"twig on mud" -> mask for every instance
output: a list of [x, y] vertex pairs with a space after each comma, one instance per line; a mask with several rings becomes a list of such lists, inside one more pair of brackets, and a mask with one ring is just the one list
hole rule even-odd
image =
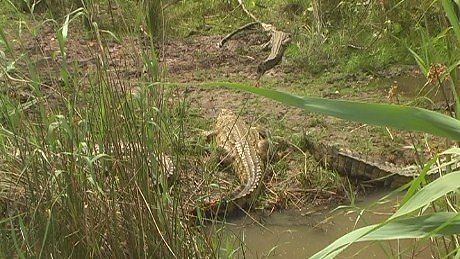
[[325, 190], [318, 188], [312, 188], [308, 189], [304, 188], [289, 188], [285, 191], [291, 192], [295, 192], [310, 193], [325, 193], [331, 195], [337, 195], [337, 193], [332, 191]]
[[238, 33], [246, 29], [248, 29], [256, 25], [261, 24], [258, 22], [253, 22], [246, 24], [238, 28], [224, 37], [218, 44], [218, 47], [221, 48], [222, 48], [225, 43], [231, 38]]

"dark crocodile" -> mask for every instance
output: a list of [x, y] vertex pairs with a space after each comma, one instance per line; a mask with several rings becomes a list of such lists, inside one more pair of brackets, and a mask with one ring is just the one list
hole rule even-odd
[[[335, 145], [331, 145], [321, 142], [317, 142], [310, 138], [306, 137], [304, 140], [303, 146], [311, 153], [316, 160], [323, 161], [326, 167], [331, 170], [337, 171], [340, 175], [344, 176], [375, 185], [377, 185], [391, 188], [401, 186], [409, 182], [419, 175], [421, 168], [420, 166], [412, 165], [404, 167], [398, 167], [395, 165], [388, 163], [383, 163], [373, 162], [362, 158], [358, 155], [346, 150], [342, 149]], [[439, 174], [439, 171], [446, 172], [446, 167], [440, 167], [433, 166], [427, 173], [428, 180], [436, 178]], [[459, 164], [458, 162], [454, 162], [452, 167], [458, 168]]]
[[257, 81], [265, 74], [265, 72], [271, 69], [280, 63], [284, 54], [284, 52], [288, 45], [291, 39], [289, 34], [282, 31], [272, 30], [271, 35], [270, 44], [271, 42], [271, 51], [268, 57], [260, 63], [258, 64], [257, 71]]

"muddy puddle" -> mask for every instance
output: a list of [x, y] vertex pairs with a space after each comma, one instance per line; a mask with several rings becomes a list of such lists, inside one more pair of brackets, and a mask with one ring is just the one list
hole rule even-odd
[[[233, 220], [226, 225], [224, 232], [229, 241], [221, 245], [221, 251], [223, 255], [232, 254], [232, 258], [308, 258], [325, 247], [338, 238], [354, 229], [383, 221], [392, 213], [400, 197], [393, 198], [385, 201], [377, 206], [371, 207], [379, 198], [383, 197], [384, 193], [378, 193], [367, 197], [356, 204], [355, 209], [341, 209], [331, 213], [334, 207], [313, 211], [305, 211], [293, 210], [276, 212], [267, 217], [244, 217]], [[403, 258], [430, 258], [430, 251], [427, 243], [417, 243], [415, 252], [413, 249], [414, 240], [403, 240], [401, 241], [388, 241], [376, 243], [366, 242], [352, 245], [336, 258], [360, 258], [364, 257], [377, 258], [395, 258], [399, 255]], [[227, 251], [227, 247], [233, 247], [234, 251]], [[228, 246], [228, 242], [233, 244]]]
[[[442, 103], [447, 101], [452, 103], [453, 98], [449, 84], [446, 83], [441, 86], [434, 84], [427, 83], [427, 79], [423, 74], [419, 73], [408, 73], [406, 74], [398, 75], [390, 79], [388, 78], [382, 78], [376, 79], [377, 84], [388, 86], [390, 88], [394, 86], [398, 86], [396, 90], [398, 95], [408, 98], [412, 100], [418, 100], [418, 102], [427, 102]], [[457, 85], [460, 82], [456, 82]]]

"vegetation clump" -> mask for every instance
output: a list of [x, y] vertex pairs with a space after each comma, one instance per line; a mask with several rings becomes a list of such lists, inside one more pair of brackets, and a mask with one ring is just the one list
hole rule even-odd
[[[388, 151], [397, 163], [410, 152], [394, 148], [393, 143], [413, 147], [418, 153], [402, 163], [420, 162], [421, 175], [399, 190], [408, 190], [400, 208], [386, 222], [353, 231], [314, 256], [319, 258], [335, 255], [353, 242], [388, 239], [391, 232], [394, 238], [433, 238], [439, 257], [457, 252], [458, 208], [454, 195], [459, 183], [457, 170], [431, 183], [425, 184], [425, 174], [436, 160], [425, 157], [427, 142], [434, 142], [434, 153], [460, 139], [457, 103], [460, 28], [454, 2], [446, 0], [432, 2], [408, 0], [393, 4], [387, 1], [243, 1], [248, 9], [258, 17], [291, 34], [292, 41], [285, 54], [283, 63], [263, 76], [261, 88], [251, 88], [258, 59], [262, 59], [264, 50], [255, 46], [267, 40], [264, 36], [243, 33], [218, 50], [215, 43], [225, 34], [251, 21], [239, 1], [117, 1], [111, 0], [55, 1], [12, 0], [0, 2], [0, 245], [0, 257], [172, 257], [186, 258], [231, 257], [244, 252], [244, 245], [233, 247], [227, 237], [221, 236], [222, 228], [214, 218], [207, 221], [198, 205], [210, 199], [208, 193], [226, 188], [227, 175], [214, 158], [217, 148], [200, 134], [210, 128], [220, 108], [238, 110], [241, 117], [250, 122], [271, 127], [265, 134], [275, 146], [271, 165], [267, 163], [261, 192], [252, 209], [272, 210], [326, 204], [347, 199], [353, 203], [358, 189], [336, 174], [321, 168], [302, 147], [306, 132], [365, 150], [371, 156], [378, 156]], [[404, 73], [420, 75], [429, 82], [412, 96], [404, 96], [393, 81], [391, 91], [377, 88], [374, 78], [395, 80]], [[426, 108], [439, 108], [440, 113], [401, 104], [428, 104]], [[388, 68], [405, 64], [411, 66], [393, 75]], [[452, 148], [442, 154], [455, 158], [459, 150]], [[355, 102], [364, 99], [394, 103], [382, 104]], [[410, 135], [406, 130], [424, 132], [432, 135]], [[316, 114], [333, 116], [354, 122], [345, 122]], [[173, 177], [166, 177], [171, 163], [174, 169]], [[240, 91], [256, 93], [258, 97], [249, 97]], [[210, 82], [210, 80], [233, 81], [241, 83]], [[371, 128], [368, 124], [395, 128]], [[415, 231], [410, 229], [411, 224], [420, 227]], [[303, 95], [322, 95], [325, 99]], [[355, 136], [370, 136], [366, 141]], [[306, 117], [302, 110], [313, 112]], [[433, 213], [424, 209], [431, 206]]]

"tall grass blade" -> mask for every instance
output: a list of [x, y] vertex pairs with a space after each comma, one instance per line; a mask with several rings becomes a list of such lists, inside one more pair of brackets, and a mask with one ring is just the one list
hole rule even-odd
[[1, 39], [0, 43], [5, 46], [7, 52], [12, 52], [12, 49], [7, 39], [3, 29], [1, 25], [0, 28], [0, 41]]
[[429, 70], [429, 68], [424, 60], [414, 51], [412, 49], [408, 48], [409, 51], [413, 56], [422, 72], [425, 76], [428, 74]]
[[272, 99], [291, 106], [302, 108], [307, 111], [332, 116], [343, 119], [353, 121], [380, 126], [390, 127], [402, 130], [419, 131], [456, 140], [460, 140], [460, 121], [440, 113], [420, 108], [389, 104], [366, 103], [353, 101], [335, 100], [313, 97], [303, 97], [276, 90], [260, 88], [238, 83], [222, 82], [210, 82], [202, 84], [209, 87], [223, 86], [235, 89], [249, 92]]
[[[405, 196], [401, 202], [401, 205], [405, 204], [416, 192], [420, 187], [422, 182], [425, 180], [425, 176], [433, 164], [436, 162], [439, 157], [440, 156], [436, 155], [427, 162], [426, 162], [424, 167], [421, 171], [419, 176], [411, 182]], [[460, 148], [455, 148], [455, 147], [447, 150], [441, 153], [441, 155], [452, 155], [456, 154], [456, 155], [460, 154]]]
[[437, 161], [438, 157], [439, 156], [434, 156], [434, 157], [429, 160], [429, 161], [425, 163], [424, 167], [421, 171], [419, 175], [412, 181], [411, 182], [409, 187], [402, 201], [401, 200], [401, 204], [405, 204], [413, 196], [423, 183], [425, 183], [425, 177], [432, 165]]
[[444, 212], [440, 212], [432, 214], [414, 217], [406, 219], [397, 219], [386, 223], [367, 226], [353, 231], [341, 237], [324, 249], [312, 256], [313, 259], [320, 258], [331, 258], [333, 257], [342, 251], [353, 242], [386, 240], [416, 238], [424, 238], [437, 235], [450, 235], [460, 233], [460, 217], [458, 213]]
[[46, 244], [48, 233], [49, 233], [50, 225], [52, 217], [52, 208], [47, 211], [48, 215], [47, 225], [46, 226], [44, 235], [42, 239], [41, 250], [40, 248], [39, 258], [42, 258], [43, 252]]
[[83, 14], [83, 8], [79, 8], [67, 15], [64, 23], [61, 29], [58, 33], [58, 37], [57, 37], [59, 45], [60, 51], [64, 56], [65, 50], [65, 44], [67, 40], [68, 36], [68, 28], [71, 21]]
[[454, 10], [452, 5], [455, 4], [456, 4], [449, 0], [441, 0], [442, 5], [450, 22], [457, 39], [460, 43], [460, 26], [459, 19], [456, 14]]
[[445, 175], [446, 176], [441, 177], [430, 183], [418, 192], [414, 194], [412, 198], [410, 199], [397, 210], [390, 218], [391, 219], [396, 218], [414, 211], [422, 207], [430, 204], [430, 203], [447, 194], [458, 189], [460, 186], [460, 171], [456, 171]]

